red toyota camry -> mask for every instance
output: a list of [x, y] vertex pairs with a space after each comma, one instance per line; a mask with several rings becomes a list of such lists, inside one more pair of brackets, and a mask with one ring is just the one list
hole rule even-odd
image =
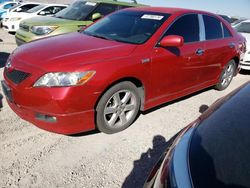
[[110, 15], [87, 28], [82, 32], [63, 35], [36, 41], [20, 47], [15, 50], [8, 59], [4, 72], [5, 79], [2, 83], [3, 90], [10, 106], [19, 116], [43, 129], [62, 134], [72, 134], [96, 129], [109, 134], [122, 131], [134, 122], [139, 112], [146, 110], [161, 104], [203, 89], [212, 86], [219, 90], [227, 88], [239, 68], [239, 59], [245, 49], [245, 39], [236, 33], [227, 22], [215, 15], [207, 12], [183, 9], [143, 7], [123, 10]]

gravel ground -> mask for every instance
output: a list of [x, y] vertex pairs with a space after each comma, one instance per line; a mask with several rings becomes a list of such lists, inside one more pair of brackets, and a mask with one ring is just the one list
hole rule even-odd
[[[0, 113], [0, 187], [105, 187], [109, 188], [122, 187], [129, 188], [142, 186], [150, 170], [168, 144], [168, 140], [172, 137], [180, 130], [200, 115], [199, 108], [203, 105], [210, 105], [215, 101], [240, 85], [249, 80], [249, 75], [245, 73], [237, 76], [233, 81], [229, 88], [221, 92], [209, 89], [181, 100], [169, 103], [140, 116], [136, 122], [129, 128], [123, 132], [112, 135], [108, 135], [101, 133], [91, 132], [73, 137], [55, 134], [44, 131], [27, 122], [23, 121], [12, 112], [4, 99], [4, 107]], [[0, 29], [0, 37], [3, 41], [0, 44], [0, 80], [3, 79], [2, 75], [5, 58], [16, 48], [14, 41], [14, 36]]]

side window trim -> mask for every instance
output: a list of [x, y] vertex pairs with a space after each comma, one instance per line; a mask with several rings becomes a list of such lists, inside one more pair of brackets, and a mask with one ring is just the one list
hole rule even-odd
[[206, 39], [205, 26], [203, 18], [203, 15], [202, 14], [198, 14], [199, 25], [200, 31], [200, 41], [205, 41]]
[[222, 36], [223, 40], [225, 38], [224, 27], [223, 29], [223, 24], [224, 23], [220, 22], [222, 32]]

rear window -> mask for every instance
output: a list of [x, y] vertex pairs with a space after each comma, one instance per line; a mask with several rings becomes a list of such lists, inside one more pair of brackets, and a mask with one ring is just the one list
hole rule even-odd
[[206, 36], [206, 40], [210, 40], [223, 38], [221, 23], [217, 18], [211, 16], [205, 15], [203, 15], [203, 20], [204, 20]]
[[34, 13], [46, 7], [46, 5], [40, 5], [38, 6], [37, 6], [28, 10], [27, 13]]
[[232, 35], [228, 28], [223, 24], [223, 26], [224, 38], [232, 37]]

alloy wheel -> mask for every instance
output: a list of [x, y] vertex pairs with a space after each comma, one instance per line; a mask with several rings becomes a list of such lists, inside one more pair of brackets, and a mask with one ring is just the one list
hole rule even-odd
[[137, 108], [137, 102], [136, 97], [134, 93], [128, 90], [120, 90], [113, 94], [106, 104], [104, 110], [104, 119], [108, 127], [115, 128], [121, 127], [123, 126], [133, 118], [134, 114], [137, 113], [136, 106]]

